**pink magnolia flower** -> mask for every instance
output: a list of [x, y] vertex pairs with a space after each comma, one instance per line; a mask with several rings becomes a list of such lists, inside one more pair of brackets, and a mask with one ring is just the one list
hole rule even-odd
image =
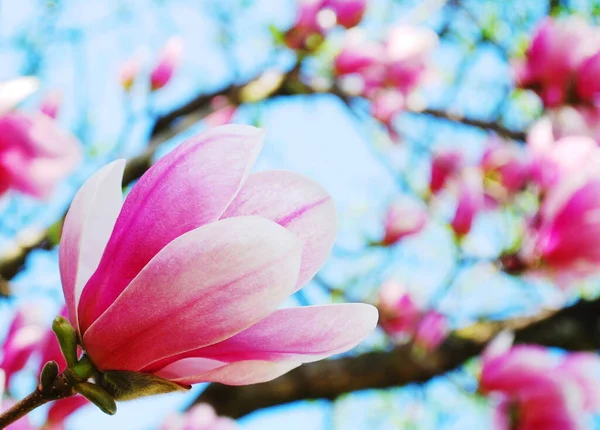
[[556, 138], [552, 121], [548, 118], [542, 118], [533, 125], [527, 135], [527, 144], [532, 156], [532, 179], [543, 189], [548, 189], [565, 180], [572, 180], [576, 177], [584, 180], [595, 175], [600, 165], [600, 149], [594, 140], [587, 136], [568, 135], [564, 137]]
[[361, 21], [365, 13], [367, 4], [366, 0], [324, 0], [323, 7], [333, 10], [336, 16], [336, 23], [348, 29], [357, 26]]
[[505, 142], [493, 139], [487, 147], [481, 160], [480, 165], [484, 175], [493, 182], [498, 184], [502, 189], [511, 194], [522, 190], [530, 179], [531, 165], [526, 153], [521, 146], [513, 143]]
[[578, 69], [586, 59], [597, 52], [600, 40], [600, 33], [580, 18], [571, 18], [559, 21], [548, 18], [541, 23], [536, 32], [532, 42], [527, 51], [525, 60], [516, 64], [516, 77], [519, 87], [534, 89], [547, 107], [556, 107], [569, 101], [571, 88]]
[[568, 355], [564, 359], [539, 346], [522, 346], [510, 347], [510, 342], [497, 349], [495, 340], [484, 353], [480, 381], [480, 389], [481, 393], [499, 396], [496, 408], [496, 428], [504, 430], [514, 429], [523, 430], [533, 430], [545, 428], [572, 430], [584, 428], [582, 418], [584, 412], [597, 410], [597, 390], [594, 386], [598, 381], [598, 372], [592, 378], [584, 376], [591, 370], [598, 371], [600, 363], [599, 358], [591, 353], [581, 357]]
[[161, 430], [234, 430], [238, 429], [236, 421], [230, 418], [218, 416], [212, 407], [207, 404], [197, 404], [184, 414], [180, 415], [171, 415], [163, 425]]
[[582, 183], [576, 179], [562, 183], [551, 190], [545, 198], [536, 223], [525, 237], [529, 239], [522, 251], [524, 261], [533, 267], [539, 266], [539, 270], [555, 278], [559, 281], [566, 281], [572, 278], [584, 277], [597, 272], [600, 264], [600, 197], [600, 179], [596, 178]]
[[81, 150], [78, 141], [70, 134], [60, 129], [54, 121], [43, 114], [28, 114], [13, 112], [0, 117], [0, 195], [10, 188], [40, 198], [45, 198], [50, 195], [56, 183], [70, 172], [79, 163], [81, 156]]
[[228, 125], [213, 128], [183, 143], [146, 172], [122, 202], [121, 183], [124, 161], [113, 162], [91, 177], [76, 195], [65, 221], [59, 256], [61, 276], [70, 322], [77, 328], [85, 352], [99, 370], [124, 370], [154, 374], [183, 385], [207, 381], [239, 385], [268, 381], [306, 362], [317, 360], [352, 348], [377, 325], [377, 309], [367, 304], [346, 304], [276, 310], [287, 297], [302, 286], [317, 272], [330, 253], [336, 233], [335, 205], [322, 187], [299, 175], [279, 170], [248, 174], [260, 150], [263, 132], [251, 126]]
[[44, 330], [40, 321], [39, 315], [33, 308], [24, 308], [17, 311], [7, 333], [1, 348], [2, 358], [0, 362], [0, 367], [3, 371], [6, 386], [10, 385], [13, 375], [24, 368], [32, 354], [38, 349], [44, 334]]
[[[131, 89], [142, 69], [142, 59], [140, 53], [127, 59], [121, 66], [118, 73], [118, 78], [122, 88], [127, 92]], [[163, 86], [167, 83], [170, 78], [172, 71], [168, 73], [169, 77], [165, 79], [169, 68], [168, 64], [163, 65], [161, 70], [159, 70], [160, 63], [155, 69], [157, 76], [157, 80], [156, 84], [160, 85], [160, 83], [164, 81]], [[176, 58], [171, 60], [172, 65], [171, 68], [172, 70], [180, 60]], [[155, 83], [151, 83], [154, 89]], [[169, 55], [173, 56], [173, 52]]]
[[[150, 75], [151, 87], [152, 90], [157, 90], [163, 88], [171, 79], [180, 64], [183, 52], [183, 40], [179, 37], [172, 37], [166, 42]], [[131, 69], [125, 75], [131, 77]]]
[[347, 32], [345, 40], [341, 50], [335, 58], [334, 63], [334, 72], [337, 76], [341, 76], [351, 74], [359, 74], [372, 73], [368, 70], [378, 67], [382, 69], [381, 73], [380, 84], [384, 81], [384, 76], [382, 63], [384, 55], [383, 46], [380, 44], [364, 40], [360, 34]]
[[385, 46], [386, 68], [386, 80], [392, 87], [396, 88], [406, 94], [414, 89], [423, 79], [429, 69], [429, 59], [433, 50], [438, 46], [438, 37], [436, 33], [424, 27], [401, 25], [393, 28], [388, 34]]
[[413, 336], [416, 330], [421, 315], [421, 311], [411, 296], [404, 288], [402, 284], [392, 280], [388, 280], [382, 284], [379, 291], [378, 306], [380, 313], [380, 324], [384, 331], [390, 336], [397, 339], [409, 338]]
[[211, 107], [213, 112], [206, 116], [204, 120], [208, 126], [213, 127], [230, 123], [232, 119], [237, 111], [237, 106], [230, 104], [229, 100], [224, 96], [215, 96], [211, 101]]
[[483, 207], [484, 203], [484, 196], [481, 172], [476, 169], [471, 168], [464, 171], [458, 187], [458, 201], [456, 211], [453, 219], [450, 224], [456, 235], [462, 237], [470, 232], [473, 222], [476, 216]]
[[600, 105], [600, 81], [598, 77], [600, 74], [600, 49], [599, 47], [597, 53], [584, 61], [578, 69], [576, 77], [576, 85], [575, 90], [579, 100], [596, 106]]
[[426, 223], [428, 218], [427, 209], [422, 202], [406, 197], [396, 201], [389, 206], [386, 214], [384, 223], [385, 233], [382, 242], [383, 245], [391, 245], [396, 243], [405, 237], [417, 233], [422, 230]]
[[435, 152], [433, 155], [431, 162], [431, 173], [429, 189], [432, 193], [436, 194], [443, 189], [449, 179], [453, 177], [462, 169], [463, 161], [462, 151], [451, 149], [446, 149]]
[[391, 138], [396, 141], [400, 138], [393, 125], [393, 120], [395, 116], [404, 110], [406, 104], [404, 95], [395, 89], [385, 89], [377, 92], [374, 96], [371, 108], [371, 113], [373, 117], [381, 122], [386, 128]]
[[428, 311], [422, 318], [419, 323], [415, 335], [414, 340], [415, 344], [426, 351], [434, 351], [446, 338], [450, 331], [447, 319], [445, 316], [436, 311]]
[[323, 0], [299, 0], [296, 18], [294, 25], [285, 34], [284, 39], [287, 46], [292, 49], [310, 49], [309, 42], [311, 36], [323, 37], [325, 30], [319, 22], [318, 16], [323, 7]]
[[57, 91], [52, 91], [47, 94], [42, 100], [39, 108], [40, 112], [53, 119], [56, 118], [57, 115], [62, 103], [62, 94]]

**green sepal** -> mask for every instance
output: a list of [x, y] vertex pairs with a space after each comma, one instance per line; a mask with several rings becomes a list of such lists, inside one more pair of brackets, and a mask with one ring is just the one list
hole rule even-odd
[[60, 348], [69, 368], [73, 366], [77, 363], [77, 334], [75, 330], [71, 325], [68, 320], [61, 316], [57, 316], [53, 321], [52, 328], [56, 336], [60, 346]]
[[124, 401], [159, 394], [169, 393], [179, 391], [188, 391], [192, 386], [184, 386], [151, 374], [126, 371], [105, 371], [97, 379], [97, 383], [103, 387], [115, 400]]
[[105, 413], [113, 416], [117, 411], [117, 407], [115, 401], [105, 389], [95, 384], [88, 382], [82, 382], [74, 386], [75, 391], [81, 394]]
[[49, 361], [44, 365], [40, 374], [40, 378], [39, 382], [41, 391], [47, 390], [55, 381], [57, 377], [59, 372], [59, 368], [58, 364], [54, 361]]

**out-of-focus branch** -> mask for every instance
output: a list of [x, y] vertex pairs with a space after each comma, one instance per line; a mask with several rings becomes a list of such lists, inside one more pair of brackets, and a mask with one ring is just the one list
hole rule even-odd
[[[127, 185], [140, 177], [151, 165], [152, 159], [158, 146], [167, 140], [200, 121], [210, 112], [210, 101], [216, 96], [226, 96], [231, 104], [238, 105], [247, 101], [255, 101], [278, 97], [286, 97], [298, 94], [309, 94], [318, 92], [299, 82], [299, 63], [287, 73], [279, 74], [268, 71], [242, 84], [232, 85], [211, 93], [199, 95], [185, 104], [158, 118], [153, 128], [149, 145], [145, 152], [140, 155], [129, 160], [125, 171], [123, 184]], [[49, 239], [51, 232], [60, 231], [64, 217], [47, 229], [41, 232], [33, 238], [28, 238], [27, 243], [16, 243], [8, 254], [0, 256], [0, 279], [4, 279], [3, 286], [22, 269], [28, 254], [35, 249], [47, 249], [53, 245]], [[496, 123], [477, 120], [459, 116], [440, 110], [425, 109], [414, 113], [429, 115], [441, 119], [496, 132], [502, 136], [514, 139], [523, 140], [525, 135], [520, 132], [509, 130]], [[328, 92], [341, 98], [346, 102], [350, 99], [335, 86]], [[8, 287], [0, 289], [0, 296], [8, 294]]]
[[240, 417], [256, 410], [300, 400], [313, 399], [334, 399], [346, 393], [360, 390], [388, 388], [426, 381], [456, 368], [469, 359], [479, 354], [486, 344], [500, 331], [507, 328], [515, 331], [517, 342], [556, 346], [570, 350], [588, 350], [600, 348], [600, 300], [582, 301], [559, 311], [544, 312], [536, 316], [495, 322], [482, 322], [456, 332], [436, 351], [425, 356], [414, 353], [409, 345], [399, 346], [389, 351], [371, 352], [355, 356], [304, 365], [273, 381], [250, 386], [234, 387], [212, 384], [197, 398], [195, 402], [206, 402], [214, 406], [219, 414], [235, 417]]

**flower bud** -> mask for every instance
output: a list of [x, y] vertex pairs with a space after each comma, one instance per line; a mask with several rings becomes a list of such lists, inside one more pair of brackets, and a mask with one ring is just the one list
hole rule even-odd
[[52, 325], [52, 329], [56, 335], [62, 352], [68, 367], [71, 367], [77, 364], [77, 334], [75, 330], [71, 325], [67, 319], [61, 316], [57, 316]]

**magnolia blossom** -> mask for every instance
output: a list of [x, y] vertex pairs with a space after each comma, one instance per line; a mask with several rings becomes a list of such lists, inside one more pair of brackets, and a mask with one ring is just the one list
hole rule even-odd
[[447, 318], [443, 315], [436, 311], [427, 311], [420, 321], [414, 337], [415, 344], [426, 351], [433, 351], [441, 344], [448, 335], [450, 330]]
[[481, 160], [480, 166], [484, 174], [488, 180], [500, 186], [504, 190], [510, 193], [514, 193], [522, 190], [530, 178], [531, 164], [528, 159], [527, 154], [522, 147], [514, 143], [504, 142], [493, 139], [489, 144], [486, 149]]
[[365, 12], [367, 4], [367, 0], [323, 0], [323, 7], [331, 10], [335, 13], [337, 25], [338, 24], [348, 29], [357, 26], [361, 21]]
[[363, 82], [361, 90], [361, 94], [372, 99], [379, 91], [387, 89], [397, 91], [406, 96], [422, 82], [429, 69], [429, 57], [438, 44], [438, 38], [435, 32], [423, 27], [407, 26], [403, 25], [392, 28], [383, 43], [375, 43], [364, 40], [360, 34], [352, 33], [348, 34], [342, 49], [334, 61], [334, 73], [339, 77], [350, 75], [358, 75]]
[[524, 261], [549, 275], [565, 280], [569, 278], [586, 276], [598, 272], [600, 265], [600, 178], [591, 179], [582, 183], [576, 178], [572, 181], [567, 181], [552, 189], [545, 198], [536, 223], [530, 229], [526, 237], [528, 239], [522, 251]]
[[480, 381], [480, 392], [493, 396], [496, 400], [496, 412], [495, 427], [500, 430], [516, 429], [520, 430], [553, 429], [576, 430], [585, 428], [583, 420], [584, 413], [598, 411], [600, 406], [598, 385], [600, 374], [600, 360], [596, 354], [588, 353], [569, 354], [560, 358], [548, 350], [538, 346], [520, 346], [510, 347], [511, 342], [501, 336], [501, 340], [494, 341], [484, 353]]
[[383, 124], [387, 128], [388, 132], [393, 139], [397, 139], [398, 136], [393, 126], [393, 118], [404, 109], [406, 103], [405, 98], [399, 91], [392, 89], [379, 91], [374, 97], [371, 109], [372, 116]]
[[39, 315], [34, 309], [29, 307], [18, 310], [13, 319], [6, 336], [0, 349], [1, 353], [0, 367], [3, 371], [6, 386], [10, 385], [13, 375], [24, 368], [32, 354], [37, 350], [44, 335], [44, 328], [42, 327]]
[[337, 231], [333, 200], [320, 186], [299, 175], [279, 170], [248, 174], [261, 148], [263, 132], [251, 126], [228, 125], [213, 128], [183, 143], [145, 172], [122, 203], [121, 183], [124, 161], [113, 162], [91, 177], [77, 193], [65, 220], [59, 255], [61, 277], [70, 321], [77, 330], [85, 353], [100, 371], [123, 370], [153, 374], [183, 385], [208, 381], [239, 385], [268, 381], [302, 364], [351, 349], [373, 329], [377, 321], [377, 309], [366, 304], [344, 304], [276, 310], [288, 296], [308, 282], [329, 255]]
[[310, 45], [309, 37], [313, 36], [321, 40], [326, 30], [319, 21], [318, 17], [323, 5], [323, 0], [299, 0], [298, 5], [296, 19], [292, 28], [287, 31], [284, 37], [285, 42], [288, 47], [292, 49], [310, 49], [315, 47]]
[[458, 201], [455, 214], [450, 224], [456, 235], [460, 237], [468, 234], [471, 229], [474, 220], [476, 216], [483, 207], [484, 203], [484, 198], [481, 172], [476, 169], [471, 168], [464, 171], [458, 186]]
[[224, 96], [217, 96], [212, 99], [210, 104], [213, 112], [206, 116], [204, 120], [208, 126], [213, 127], [230, 123], [232, 119], [237, 111], [237, 106], [230, 104], [229, 100]]
[[411, 296], [398, 281], [388, 280], [382, 284], [379, 291], [378, 306], [380, 313], [380, 323], [382, 328], [388, 335], [400, 340], [404, 338], [409, 338], [413, 336], [417, 328], [421, 315], [421, 311], [419, 307]]
[[541, 23], [537, 30], [532, 42], [527, 51], [524, 61], [516, 63], [516, 76], [517, 82], [521, 87], [533, 89], [541, 98], [547, 107], [554, 107], [567, 103], [572, 96], [570, 92], [577, 79], [580, 67], [584, 67], [584, 78], [575, 90], [587, 99], [594, 85], [587, 78], [595, 66], [591, 65], [582, 66], [585, 60], [600, 51], [600, 32], [580, 18], [571, 18], [558, 21], [548, 18]]
[[598, 77], [600, 74], [600, 47], [597, 53], [584, 61], [578, 71], [576, 79], [576, 93], [579, 100], [598, 106], [600, 106], [600, 81]]
[[57, 91], [52, 91], [45, 95], [40, 104], [39, 111], [52, 119], [56, 118], [62, 102], [62, 94]]
[[448, 180], [457, 175], [458, 172], [462, 169], [463, 161], [462, 151], [451, 149], [444, 149], [438, 151], [433, 154], [431, 162], [431, 172], [429, 190], [435, 194], [442, 190], [448, 181]]
[[428, 219], [427, 207], [420, 201], [406, 197], [397, 200], [389, 206], [385, 218], [384, 224], [385, 232], [382, 244], [387, 245], [395, 244], [403, 238], [410, 235], [415, 234], [422, 230]]
[[[151, 90], [156, 90], [160, 89], [166, 85], [171, 79], [174, 73], [180, 64], [183, 52], [183, 40], [179, 37], [172, 37], [166, 42], [150, 75]], [[129, 69], [125, 74], [125, 78], [135, 78], [135, 74]], [[131, 65], [130, 67], [135, 73], [135, 66]], [[134, 83], [132, 79], [131, 84]], [[123, 75], [121, 77], [123, 80]]]
[[[141, 56], [138, 54], [127, 59], [121, 66], [118, 73], [118, 78], [122, 88], [126, 91], [130, 91], [137, 78], [141, 71], [142, 65], [142, 61]], [[164, 76], [157, 76], [157, 78], [163, 78], [164, 81]], [[157, 67], [154, 71], [158, 70], [158, 65]], [[162, 66], [165, 68], [167, 66]], [[160, 73], [164, 73], [164, 71]], [[159, 83], [157, 80], [157, 84]], [[170, 80], [170, 74], [169, 77]]]
[[386, 75], [386, 80], [389, 84], [405, 93], [407, 93], [413, 89], [423, 80], [429, 68], [429, 59], [431, 54], [438, 44], [438, 37], [436, 33], [425, 27], [402, 25], [393, 28], [389, 33], [385, 42], [386, 64], [387, 68]]
[[592, 138], [585, 136], [568, 136], [555, 139], [551, 119], [543, 118], [535, 123], [529, 132], [527, 138], [527, 142], [532, 158], [531, 172], [533, 180], [543, 189], [548, 189], [558, 184], [562, 181], [572, 181], [576, 178], [583, 180], [596, 175], [600, 170], [600, 149], [597, 144]]
[[207, 404], [197, 404], [184, 414], [180, 415], [171, 415], [162, 426], [161, 430], [234, 430], [238, 429], [236, 422], [232, 418], [218, 416], [212, 407]]
[[80, 145], [74, 136], [60, 129], [54, 121], [42, 113], [29, 114], [14, 112], [0, 117], [0, 194], [11, 189], [40, 198], [47, 198], [53, 190], [56, 183], [70, 172], [79, 163], [81, 156]]

